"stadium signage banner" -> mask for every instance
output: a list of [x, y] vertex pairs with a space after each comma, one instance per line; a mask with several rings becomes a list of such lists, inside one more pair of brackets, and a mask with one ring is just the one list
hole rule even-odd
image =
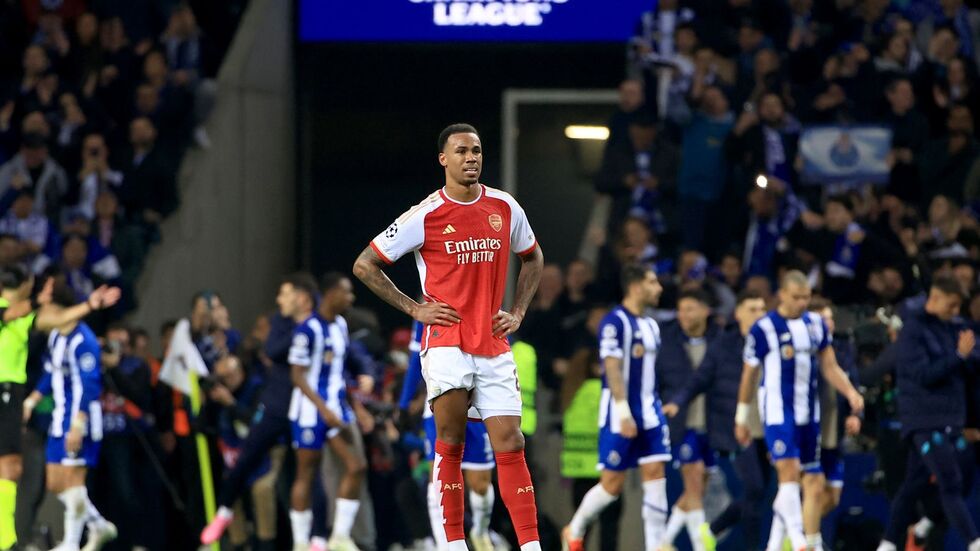
[[803, 160], [802, 178], [804, 182], [815, 184], [857, 184], [868, 183], [883, 184], [888, 182], [890, 170], [888, 156], [891, 149], [892, 132], [888, 127], [866, 125], [858, 126], [839, 126], [830, 125], [805, 127], [800, 138], [800, 150]]
[[629, 38], [640, 14], [651, 6], [650, 0], [321, 0], [301, 0], [299, 11], [299, 36], [302, 41], [375, 41], [418, 42], [466, 41], [483, 42], [622, 42]]

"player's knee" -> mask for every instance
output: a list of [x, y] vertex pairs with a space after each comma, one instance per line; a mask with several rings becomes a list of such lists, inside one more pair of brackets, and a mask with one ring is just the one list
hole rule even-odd
[[263, 502], [267, 499], [275, 499], [275, 491], [276, 477], [267, 475], [258, 479], [252, 486], [252, 491], [253, 501], [258, 502]]
[[442, 428], [441, 430], [437, 430], [437, 439], [447, 444], [455, 446], [458, 445], [463, 445], [465, 441], [465, 435], [464, 431], [458, 431], [453, 428]]
[[811, 496], [812, 499], [824, 500], [827, 499], [826, 495], [828, 494], [825, 480], [822, 475], [806, 474], [803, 478], [802, 482], [804, 497]]
[[778, 479], [779, 483], [795, 482], [799, 482], [801, 473], [799, 462], [794, 459], [789, 460], [778, 460], [776, 467]]
[[485, 495], [489, 488], [491, 483], [491, 471], [478, 471], [468, 470], [464, 471], [465, 483], [468, 488], [480, 495]]
[[614, 473], [609, 471], [605, 471], [600, 480], [600, 483], [603, 489], [609, 494], [613, 496], [620, 496], [622, 492], [625, 479], [625, 476], [621, 473]]
[[358, 457], [353, 457], [347, 461], [346, 468], [348, 476], [355, 477], [359, 480], [365, 476], [367, 468], [367, 464], [364, 458]]
[[437, 423], [436, 430], [437, 439], [449, 445], [461, 445], [465, 443], [466, 425], [465, 417], [462, 421], [455, 419], [441, 421]]
[[665, 464], [661, 462], [653, 462], [641, 466], [641, 472], [644, 480], [657, 480], [665, 477]]
[[63, 485], [59, 477], [46, 476], [45, 486], [47, 491], [56, 494], [60, 493], [63, 489]]
[[840, 498], [841, 496], [840, 491], [834, 488], [825, 488], [824, 492], [825, 514], [837, 508], [840, 502]]
[[525, 439], [523, 434], [520, 429], [519, 424], [516, 427], [498, 436], [497, 440], [494, 444], [494, 452], [511, 452], [524, 450], [525, 444]]

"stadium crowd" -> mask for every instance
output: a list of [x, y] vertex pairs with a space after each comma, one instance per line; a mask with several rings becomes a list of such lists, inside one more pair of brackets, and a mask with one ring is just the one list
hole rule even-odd
[[[907, 472], [896, 361], [900, 332], [920, 315], [935, 281], [955, 281], [962, 296], [961, 324], [980, 331], [980, 147], [974, 133], [980, 117], [980, 11], [963, 0], [728, 0], [724, 2], [663, 0], [642, 16], [626, 52], [626, 73], [595, 188], [611, 205], [604, 231], [588, 236], [599, 249], [595, 260], [545, 265], [539, 288], [516, 339], [533, 351], [519, 362], [527, 439], [541, 432], [564, 432], [562, 470], [577, 504], [596, 481], [600, 321], [622, 297], [621, 272], [637, 264], [653, 269], [665, 289], [654, 312], [664, 336], [656, 371], [685, 487], [675, 507], [686, 513], [713, 506], [705, 497], [729, 494], [712, 463], [732, 466], [738, 456], [733, 427], [738, 382], [715, 380], [700, 403], [687, 383], [713, 348], [732, 347], [741, 370], [737, 309], [749, 299], [777, 306], [776, 286], [789, 271], [801, 271], [817, 295], [809, 307], [827, 320], [838, 361], [866, 397], [860, 432], [845, 436], [846, 404], [822, 448], [880, 457], [861, 489], [894, 498]], [[237, 331], [218, 292], [203, 291], [191, 300], [186, 335], [175, 320], [159, 328], [163, 347], [153, 351], [147, 331], [118, 321], [136, 303], [131, 288], [162, 219], [178, 207], [174, 173], [182, 151], [193, 141], [207, 145], [201, 124], [211, 97], [204, 64], [207, 46], [187, 5], [172, 3], [135, 3], [155, 10], [128, 9], [129, 3], [68, 1], [0, 3], [2, 74], [14, 76], [0, 100], [0, 268], [25, 264], [40, 291], [49, 276], [85, 305], [103, 282], [123, 288], [118, 304], [88, 319], [101, 337], [103, 439], [100, 463], [88, 475], [90, 499], [119, 532], [104, 549], [194, 549], [206, 520], [196, 435], [209, 441], [217, 501], [238, 511], [228, 529], [228, 549], [289, 549], [287, 511], [296, 466], [285, 420], [291, 386], [285, 352], [295, 324], [282, 308]], [[316, 476], [328, 490], [308, 497], [315, 512], [351, 469], [363, 475], [360, 512], [350, 534], [363, 550], [432, 545], [424, 495], [430, 472], [421, 432], [422, 394], [401, 394], [412, 356], [412, 330], [380, 327], [373, 313], [356, 305], [348, 276], [330, 272], [318, 282], [316, 307], [325, 318], [345, 317], [350, 338], [345, 372], [350, 403], [367, 463], [326, 462]], [[815, 180], [800, 136], [814, 126], [842, 128], [880, 126], [891, 132], [883, 177]], [[44, 494], [43, 455], [52, 404], [36, 404], [24, 441], [24, 470], [17, 495], [17, 532], [23, 548], [49, 548], [60, 539], [35, 514]], [[209, 373], [200, 380], [205, 405], [196, 413], [189, 398], [160, 377], [165, 356], [186, 342], [198, 352]], [[735, 549], [759, 549], [768, 482], [751, 480], [735, 465], [747, 506], [724, 527], [742, 523]], [[967, 406], [961, 489], [971, 490], [978, 459], [980, 387], [974, 379], [958, 390]], [[945, 546], [943, 504], [925, 500], [906, 546]], [[863, 524], [834, 530], [842, 549], [876, 549], [884, 527], [863, 517]], [[548, 505], [540, 502], [542, 547], [552, 549], [567, 518], [552, 518]], [[600, 515], [602, 551], [617, 549], [618, 504]], [[514, 533], [499, 505], [489, 521], [494, 544], [514, 546]], [[34, 335], [28, 361], [28, 390], [41, 376], [45, 336]], [[565, 417], [562, 425], [534, 426], [538, 410]], [[325, 535], [328, 517], [318, 513], [309, 532]], [[253, 450], [244, 441], [258, 430], [267, 443]], [[244, 474], [233, 468], [247, 454], [256, 467]], [[4, 297], [25, 281], [12, 277]]]
[[[140, 2], [27, 0], [0, 2], [0, 258], [0, 265], [23, 262], [33, 273], [64, 276], [80, 299], [104, 282], [123, 288], [123, 299], [98, 322], [99, 331], [137, 306], [133, 288], [150, 247], [160, 240], [159, 224], [178, 207], [177, 170], [185, 150], [192, 145], [206, 147], [211, 143], [203, 124], [214, 97], [214, 76], [228, 42], [227, 32], [203, 33], [189, 4], [165, 0]], [[221, 30], [237, 21], [232, 15], [243, 2], [216, 2], [204, 11], [205, 15], [220, 13]]]

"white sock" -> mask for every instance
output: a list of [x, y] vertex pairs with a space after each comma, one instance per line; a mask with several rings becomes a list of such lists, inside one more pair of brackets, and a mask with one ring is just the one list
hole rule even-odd
[[766, 547], [766, 551], [781, 551], [782, 547], [782, 543], [785, 536], [785, 527], [778, 515], [773, 515], [768, 542]]
[[302, 511], [290, 510], [289, 515], [292, 529], [293, 545], [309, 543], [312, 526], [313, 516], [312, 510], [308, 509]]
[[493, 487], [491, 484], [483, 496], [473, 491], [469, 491], [469, 498], [472, 514], [473, 531], [478, 535], [482, 535], [487, 533], [489, 526], [490, 518], [495, 496]]
[[802, 509], [799, 483], [792, 482], [778, 484], [778, 490], [773, 505], [774, 512], [780, 516], [794, 549], [806, 548], [807, 542], [803, 532]]
[[672, 545], [677, 536], [685, 525], [687, 513], [675, 505], [671, 510], [669, 518], [660, 544], [667, 544]]
[[469, 551], [465, 539], [457, 540], [444, 545], [447, 547], [439, 547], [440, 551], [444, 549], [447, 551]]
[[968, 551], [980, 551], [980, 538], [978, 538], [971, 542], [968, 546]]
[[231, 520], [234, 516], [233, 511], [229, 508], [225, 506], [220, 506], [216, 513], [216, 517], [222, 518], [226, 520]]
[[86, 507], [85, 518], [85, 522], [89, 523], [94, 526], [100, 528], [104, 527], [107, 523], [107, 522], [87, 496], [87, 488], [83, 487], [85, 490], [85, 495], [84, 493]]
[[569, 524], [571, 536], [577, 539], [583, 538], [588, 525], [595, 519], [598, 514], [617, 499], [618, 497], [607, 492], [600, 484], [596, 484], [587, 492]]
[[700, 526], [705, 523], [705, 513], [703, 509], [697, 509], [686, 512], [685, 523], [689, 538], [692, 544], [693, 551], [704, 551], [704, 546], [700, 536]]
[[880, 541], [877, 551], [897, 551], [896, 545], [886, 540]]
[[541, 551], [540, 542], [536, 541], [526, 543], [520, 547], [520, 551]]
[[359, 500], [337, 498], [335, 502], [335, 515], [332, 536], [350, 537], [351, 529], [355, 521], [360, 504]]
[[666, 489], [666, 479], [662, 478], [654, 480], [643, 482], [643, 499], [642, 516], [644, 524], [644, 538], [646, 549], [650, 551], [658, 548], [665, 529], [668, 512]]
[[438, 550], [442, 551], [447, 545], [443, 514], [437, 487], [435, 485], [439, 482], [432, 482], [428, 483], [427, 500], [428, 510], [431, 530], [434, 541]]
[[808, 551], [823, 551], [822, 534], [816, 534], [806, 535], [806, 542]]
[[922, 539], [926, 539], [934, 525], [934, 523], [927, 517], [923, 517], [913, 525], [913, 531], [916, 537]]
[[86, 505], [87, 497], [87, 490], [85, 486], [76, 486], [65, 490], [58, 495], [59, 500], [65, 505], [64, 520], [64, 534], [63, 543], [67, 546], [76, 548], [80, 545], [87, 509]]

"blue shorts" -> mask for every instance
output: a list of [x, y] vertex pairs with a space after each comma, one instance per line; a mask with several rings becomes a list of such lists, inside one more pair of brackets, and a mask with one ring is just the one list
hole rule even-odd
[[669, 431], [665, 423], [653, 428], [639, 431], [636, 438], [628, 439], [614, 433], [606, 426], [600, 428], [599, 441], [599, 463], [597, 467], [601, 470], [620, 471], [635, 468], [639, 465], [656, 462], [668, 463], [671, 459]]
[[676, 461], [683, 465], [701, 462], [708, 468], [713, 467], [717, 465], [717, 460], [716, 453], [710, 447], [707, 434], [699, 432], [693, 429], [687, 429], [683, 436], [683, 440], [679, 443], [675, 443], [672, 448], [672, 454]]
[[844, 479], [844, 463], [838, 448], [834, 449], [822, 448], [820, 457], [821, 469], [824, 474], [829, 485], [836, 488], [843, 487]]
[[[304, 449], [319, 450], [323, 448], [326, 441], [339, 434], [341, 429], [336, 427], [331, 427], [324, 421], [320, 415], [317, 415], [315, 421], [311, 426], [303, 425], [298, 421], [291, 421], [292, 445], [294, 449]], [[344, 406], [340, 412], [335, 412], [345, 424], [351, 423], [354, 417], [352, 412], [348, 407]]]
[[[495, 460], [486, 427], [482, 421], [467, 421], [462, 462], [462, 470], [492, 470], [495, 466]], [[430, 461], [434, 460], [435, 451], [436, 431], [434, 417], [423, 418], [423, 424], [426, 436], [425, 445], [426, 456]]]
[[800, 461], [802, 471], [811, 474], [821, 474], [820, 449], [819, 445], [820, 433], [819, 421], [804, 425], [797, 425], [793, 422], [780, 425], [766, 425], [764, 429], [767, 446], [773, 462], [785, 459], [796, 459]]
[[92, 441], [89, 436], [84, 437], [81, 448], [77, 453], [73, 454], [66, 453], [65, 444], [65, 437], [48, 436], [46, 451], [46, 462], [49, 464], [58, 464], [66, 466], [78, 466], [91, 468], [97, 466], [101, 444], [101, 441]]

